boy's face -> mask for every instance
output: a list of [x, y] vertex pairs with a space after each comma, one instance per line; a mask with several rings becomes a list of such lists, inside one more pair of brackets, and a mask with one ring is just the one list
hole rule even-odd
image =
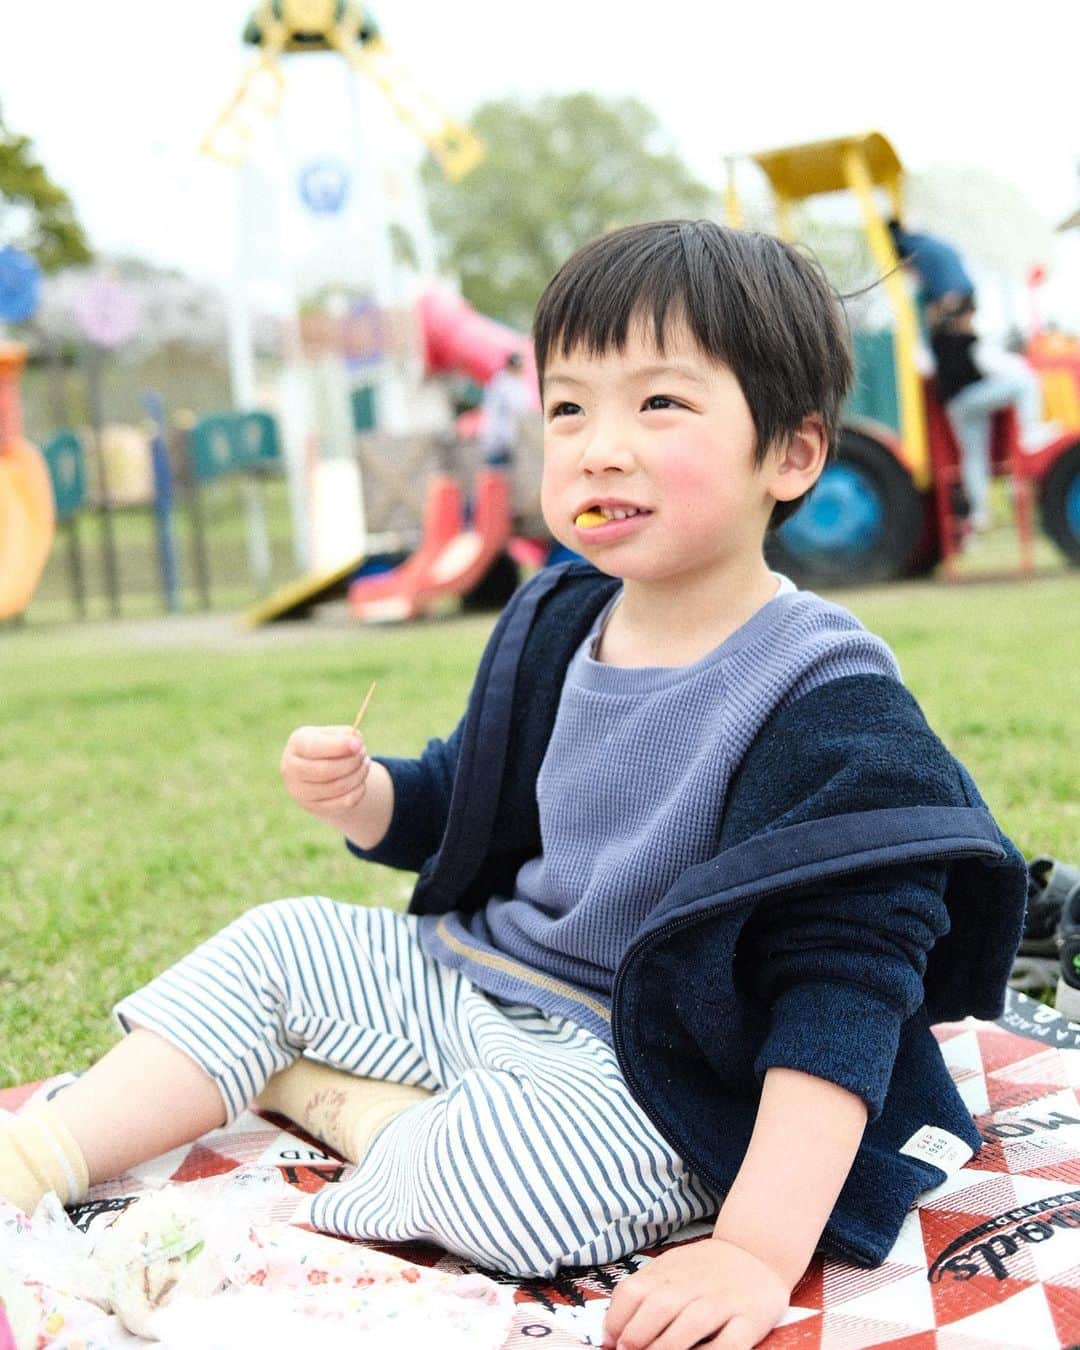
[[543, 375], [544, 461], [541, 506], [553, 536], [607, 573], [632, 581], [659, 583], [730, 576], [743, 565], [760, 564], [764, 535], [775, 499], [770, 491], [773, 455], [760, 467], [754, 463], [756, 433], [748, 405], [734, 373], [704, 352], [686, 330], [669, 324], [663, 353], [659, 352], [648, 328], [634, 325], [623, 350], [594, 355], [577, 348], [564, 357], [557, 349]]

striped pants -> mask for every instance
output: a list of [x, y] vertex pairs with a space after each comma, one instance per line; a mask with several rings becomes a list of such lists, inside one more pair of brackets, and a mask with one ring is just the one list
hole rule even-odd
[[322, 1189], [313, 1199], [312, 1222], [327, 1232], [382, 1241], [428, 1240], [484, 1266], [520, 1277], [553, 1275], [561, 1266], [611, 1262], [717, 1210], [719, 1201], [685, 1166], [633, 1101], [609, 1045], [567, 1019], [492, 1001], [461, 975], [424, 955], [410, 916], [311, 897], [273, 902], [250, 911], [115, 1008], [121, 1026], [150, 1028], [192, 1057], [218, 1083], [230, 1120], [259, 1093], [268, 1078], [301, 1055], [363, 1076], [432, 1089], [435, 1095], [403, 1111], [377, 1134], [351, 1179]]

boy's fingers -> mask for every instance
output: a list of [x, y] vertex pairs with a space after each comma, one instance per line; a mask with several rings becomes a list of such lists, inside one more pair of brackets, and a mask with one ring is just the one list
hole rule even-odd
[[318, 787], [325, 787], [345, 779], [358, 772], [361, 766], [367, 766], [369, 762], [365, 755], [359, 762], [356, 754], [345, 758], [313, 759], [294, 757], [289, 767], [289, 776], [303, 784], [308, 784]]
[[305, 727], [297, 729], [289, 739], [288, 747], [291, 754], [301, 759], [322, 760], [352, 756], [362, 752], [364, 748], [362, 738], [347, 725], [320, 727]]
[[727, 1318], [717, 1301], [697, 1298], [689, 1302], [652, 1344], [649, 1350], [687, 1350], [692, 1347], [715, 1343], [710, 1339], [724, 1324]]
[[[617, 1336], [618, 1345], [635, 1349], [653, 1345], [671, 1326], [682, 1310], [683, 1300], [678, 1292], [672, 1286], [661, 1286], [642, 1301]], [[609, 1330], [605, 1324], [605, 1334]]]
[[648, 1282], [643, 1279], [644, 1271], [640, 1271], [616, 1286], [603, 1325], [603, 1343], [605, 1347], [614, 1346], [626, 1325], [637, 1310], [649, 1291]]
[[351, 793], [362, 788], [367, 778], [367, 768], [366, 764], [362, 769], [322, 786], [321, 790], [314, 790], [305, 795], [305, 801], [311, 805], [327, 806], [342, 799]]
[[711, 1346], [720, 1347], [724, 1350], [748, 1350], [759, 1343], [772, 1327], [758, 1327], [748, 1316], [736, 1315], [727, 1322], [720, 1334], [706, 1344]]

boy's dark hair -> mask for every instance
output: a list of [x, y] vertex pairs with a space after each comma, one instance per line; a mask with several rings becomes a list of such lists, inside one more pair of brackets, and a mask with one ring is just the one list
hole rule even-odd
[[[582, 346], [593, 355], [624, 348], [631, 322], [652, 319], [657, 347], [662, 353], [667, 322], [684, 320], [701, 349], [733, 371], [747, 401], [757, 435], [755, 458], [761, 464], [772, 446], [798, 429], [806, 415], [820, 414], [826, 431], [830, 457], [834, 454], [841, 407], [852, 380], [849, 330], [837, 297], [816, 259], [769, 234], [725, 228], [714, 222], [675, 219], [625, 227], [595, 239], [573, 254], [549, 283], [538, 304], [532, 329], [541, 388], [550, 355]], [[775, 505], [769, 527], [778, 527], [799, 505], [803, 498]]]

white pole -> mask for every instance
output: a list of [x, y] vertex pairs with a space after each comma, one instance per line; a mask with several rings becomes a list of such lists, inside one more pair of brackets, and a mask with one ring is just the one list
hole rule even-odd
[[[249, 223], [252, 219], [251, 200], [252, 193], [251, 172], [245, 160], [235, 174], [237, 222], [234, 259], [227, 296], [227, 326], [231, 392], [234, 408], [245, 413], [257, 408], [256, 366], [249, 289]], [[243, 487], [247, 525], [247, 542], [250, 571], [260, 589], [268, 588], [271, 574], [271, 551], [262, 497], [257, 484], [245, 476]]]
[[[346, 94], [352, 117], [352, 148], [357, 177], [356, 200], [368, 255], [368, 271], [374, 303], [383, 315], [387, 315], [402, 302], [390, 238], [390, 220], [385, 199], [385, 186], [380, 145], [384, 144], [389, 132], [386, 123], [388, 112], [384, 95], [343, 61]], [[375, 388], [376, 414], [379, 425], [390, 432], [408, 430], [408, 392], [399, 367], [401, 358], [392, 349], [384, 352], [378, 363], [369, 368], [368, 375]]]
[[288, 102], [287, 86], [276, 118], [277, 212], [279, 225], [280, 259], [279, 284], [284, 301], [281, 318], [285, 335], [281, 387], [281, 409], [282, 439], [289, 485], [295, 558], [302, 571], [312, 566], [312, 549], [308, 470], [308, 439], [312, 426], [300, 331], [300, 316], [294, 274], [292, 249], [295, 245], [295, 233], [291, 227], [292, 198], [291, 159], [285, 125], [285, 112]]

